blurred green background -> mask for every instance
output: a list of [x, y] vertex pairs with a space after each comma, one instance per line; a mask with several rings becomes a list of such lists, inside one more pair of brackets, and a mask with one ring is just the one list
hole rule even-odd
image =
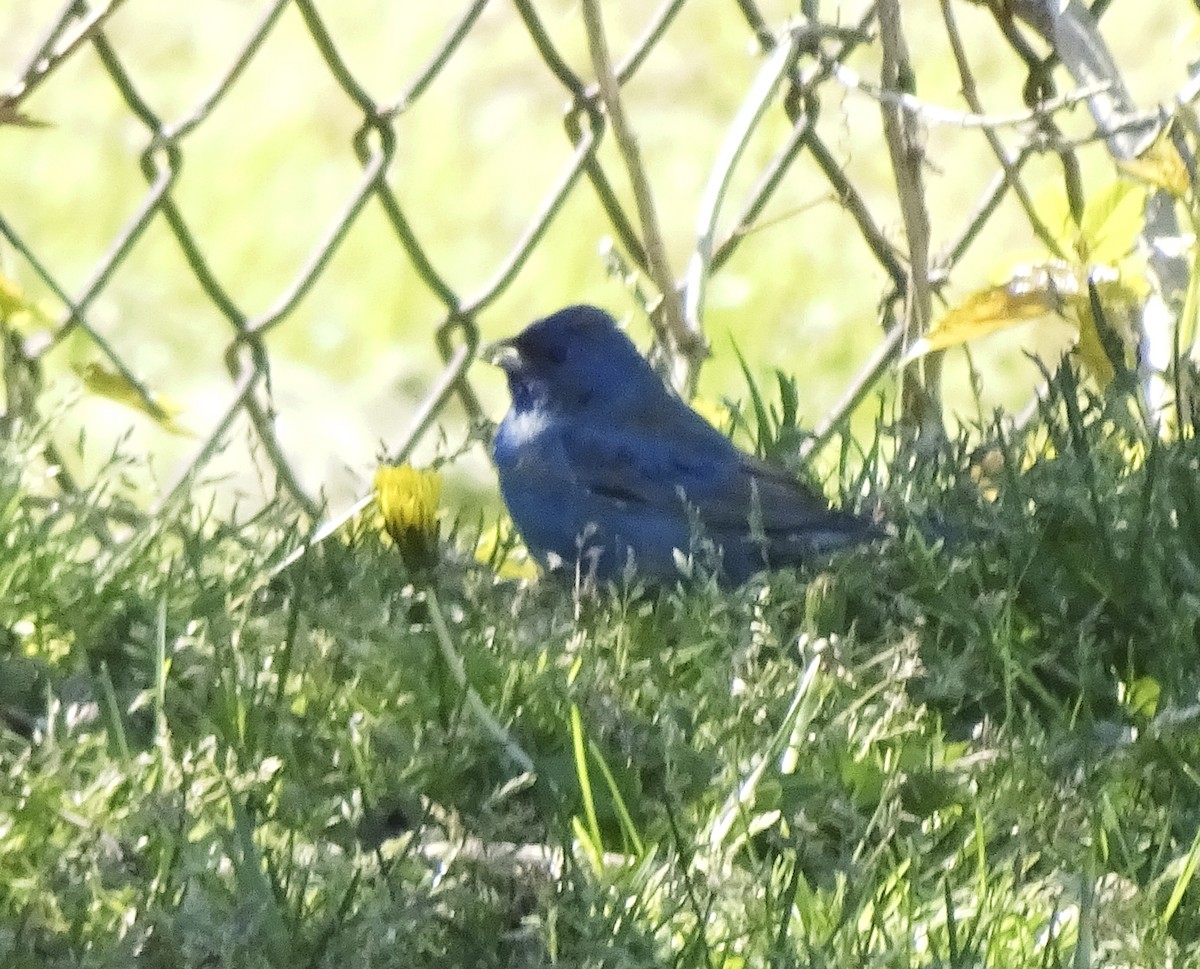
[[[247, 315], [265, 312], [292, 286], [323, 235], [341, 215], [362, 175], [351, 144], [362, 115], [335, 83], [296, 7], [288, 6], [229, 93], [182, 142], [182, 169], [172, 193], [217, 278]], [[468, 298], [486, 286], [568, 165], [573, 150], [561, 126], [567, 94], [542, 62], [512, 4], [491, 2], [432, 86], [396, 119], [397, 160], [387, 177], [433, 264], [459, 294]], [[338, 505], [367, 489], [380, 449], [400, 440], [441, 366], [431, 335], [445, 310], [417, 275], [376, 202], [370, 200], [314, 287], [268, 339], [280, 441], [303, 484]], [[747, 241], [712, 281], [704, 324], [714, 351], [703, 372], [700, 395], [713, 401], [746, 393], [731, 345], [737, 344], [757, 377], [778, 366], [797, 375], [809, 424], [831, 408], [879, 340], [878, 307], [890, 284], [816, 166], [803, 152]], [[78, 295], [148, 190], [138, 162], [151, 134], [127, 107], [94, 49], [84, 43], [21, 106], [47, 128], [0, 127], [0, 214], [70, 294]], [[763, 59], [735, 2], [690, 0], [623, 93], [656, 196], [673, 270], [681, 276], [695, 244], [697, 205], [716, 152]], [[137, 375], [184, 406], [181, 422], [204, 437], [233, 394], [222, 359], [232, 331], [198, 284], [159, 215], [94, 302], [88, 317]], [[109, 20], [105, 32], [140, 95], [169, 124], [192, 113], [234, 61], [270, 5], [237, 0], [190, 4], [129, 0]], [[598, 251], [612, 230], [586, 179], [580, 180], [513, 284], [478, 317], [484, 340], [503, 336], [568, 302], [594, 302], [631, 319], [633, 336], [645, 347], [650, 333], [629, 289], [608, 274]], [[462, 11], [458, 5], [343, 0], [315, 6], [355, 78], [379, 103], [392, 101], [419, 72]], [[1148, 108], [1178, 88], [1196, 51], [1196, 11], [1185, 4], [1158, 1], [1114, 4], [1101, 25], [1137, 103]], [[902, 252], [906, 248], [876, 101], [827, 82], [818, 131], [864, 196], [878, 225]], [[938, 124], [927, 129], [927, 183], [935, 252], [958, 234], [997, 166], [979, 130]], [[84, 474], [127, 432], [134, 450], [153, 453], [160, 483], [198, 446], [103, 398], [84, 394], [59, 435], [85, 430]], [[974, 349], [986, 410], [1026, 401], [1037, 379], [1022, 347], [1056, 355], [1069, 331], [1052, 326], [997, 336]], [[984, 8], [955, 4], [986, 108], [997, 115], [1020, 111], [1024, 72]], [[951, 302], [1040, 251], [1013, 200], [1007, 199], [944, 289]], [[921, 99], [964, 111], [937, 0], [912, 0], [903, 5]], [[58, 13], [33, 0], [7, 0], [0, 12], [1, 83], [10, 86]], [[241, 424], [210, 469], [225, 501], [261, 501], [260, 460], [247, 429]], [[735, 173], [720, 225], [727, 232], [745, 196], [791, 128], [775, 103]], [[543, 0], [535, 6], [564, 57], [588, 82], [593, 79], [579, 7], [565, 0]], [[78, 332], [44, 358], [44, 369], [55, 398], [82, 392], [71, 368], [98, 358], [88, 339]], [[627, 1], [603, 5], [610, 45], [619, 61], [652, 16], [649, 5]], [[459, 500], [495, 500], [494, 478], [477, 447], [449, 476]], [[2, 246], [0, 269], [57, 318], [63, 310], [17, 252]], [[961, 353], [947, 359], [947, 408], [952, 415], [978, 413]], [[491, 419], [500, 418], [507, 400], [499, 374], [478, 363], [470, 375]], [[464, 440], [465, 416], [454, 403], [439, 417], [445, 440], [427, 435], [420, 459]], [[1034, 198], [1062, 194], [1057, 161], [1044, 157], [1025, 171]], [[1106, 185], [1115, 173], [1102, 145], [1082, 150], [1088, 188]], [[607, 135], [599, 156], [624, 201], [632, 201], [616, 148]], [[822, 19], [850, 26], [861, 17], [864, 4], [822, 5]], [[796, 2], [762, 2], [759, 9], [775, 30], [798, 12]], [[848, 63], [866, 79], [879, 77], [875, 50], [864, 46]], [[1070, 134], [1087, 134], [1092, 123], [1081, 105], [1066, 119]]]

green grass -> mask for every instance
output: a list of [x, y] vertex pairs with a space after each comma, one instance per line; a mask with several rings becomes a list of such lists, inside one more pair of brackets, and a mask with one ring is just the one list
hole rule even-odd
[[[445, 528], [437, 569], [414, 575], [366, 519], [276, 573], [303, 537], [297, 511], [280, 504], [238, 523], [183, 503], [151, 519], [133, 516], [123, 500], [142, 472], [119, 454], [89, 492], [51, 500], [36, 446], [49, 430], [22, 428], [0, 454], [0, 965], [18, 967], [183, 966], [1200, 966], [1198, 627], [1200, 612], [1200, 448], [1194, 440], [1146, 447], [1122, 415], [1123, 402], [1094, 399], [1067, 375], [1025, 432], [998, 423], [924, 461], [876, 455], [838, 481], [845, 502], [883, 506], [899, 533], [880, 546], [724, 593], [702, 577], [672, 590], [631, 587], [582, 596], [554, 583], [504, 581], [472, 558], [475, 524]], [[506, 749], [465, 699], [446, 650], [461, 656], [471, 689], [508, 735]], [[788, 429], [762, 425], [751, 410], [745, 419], [766, 450]], [[950, 545], [921, 537], [935, 516], [955, 532]], [[533, 759], [533, 774], [518, 766], [513, 746]]]
[[[256, 477], [253, 447], [236, 431], [193, 491], [150, 515], [143, 508], [197, 443], [145, 424], [122, 436], [128, 413], [97, 399], [23, 426], [11, 386], [0, 465], [0, 967], [483, 966], [1200, 966], [1200, 448], [1191, 427], [1179, 442], [1146, 444], [1117, 390], [1098, 400], [1064, 373], [1028, 427], [966, 418], [944, 451], [919, 457], [872, 426], [872, 404], [855, 416], [866, 443], [818, 455], [842, 504], [882, 510], [898, 533], [880, 546], [723, 593], [701, 575], [680, 588], [625, 587], [585, 596], [553, 583], [505, 580], [471, 554], [483, 522], [450, 506], [435, 569], [413, 572], [367, 519], [284, 565], [306, 537], [307, 520]], [[175, 198], [220, 279], [247, 313], [263, 312], [285, 292], [361, 176], [350, 142], [362, 118], [337, 89], [292, 7], [226, 100], [187, 139]], [[714, 351], [700, 390], [710, 402], [739, 384], [736, 344], [753, 376], [776, 364], [798, 376], [752, 398], [734, 423], [742, 442], [793, 465], [801, 430], [828, 410], [877, 341], [882, 274], [809, 158], [803, 158], [747, 243], [713, 281], [705, 322]], [[389, 176], [422, 242], [459, 295], [475, 294], [493, 275], [566, 162], [562, 97], [509, 7], [493, 5], [447, 71], [396, 124], [402, 149]], [[336, 502], [362, 490], [383, 439], [395, 442], [438, 368], [430, 331], [442, 312], [371, 205], [307, 297], [268, 340], [282, 443], [305, 484]], [[76, 297], [147, 190], [137, 162], [149, 139], [86, 44], [23, 105], [50, 128], [3, 130], [4, 216]], [[694, 248], [696, 206], [716, 149], [759, 64], [736, 10], [690, 4], [626, 91], [677, 272]], [[90, 320], [137, 373], [187, 406], [183, 421], [203, 435], [229, 400], [222, 355], [231, 334], [158, 219], [101, 293]], [[105, 28], [138, 90], [169, 123], [189, 115], [231, 61], [262, 11], [227, 1], [196, 15], [169, 5], [127, 4]], [[635, 301], [595, 252], [610, 228], [589, 189], [574, 193], [523, 272], [478, 319], [484, 338], [510, 334], [536, 314], [584, 299], [627, 313]], [[320, 8], [357, 78], [381, 101], [395, 97], [439, 43], [444, 15], [368, 0]], [[1151, 105], [1182, 83], [1187, 24], [1169, 2], [1114, 4], [1104, 28], [1139, 104]], [[872, 100], [825, 87], [820, 130], [892, 240], [903, 235]], [[1021, 403], [1039, 372], [1018, 351], [1053, 334], [1007, 334], [948, 362], [948, 416]], [[977, 132], [935, 124], [927, 134], [934, 247], [953, 237], [995, 167]], [[1023, 75], [982, 8], [959, 9], [990, 112], [1018, 110]], [[949, 304], [1027, 255], [1028, 226], [1009, 202], [946, 287]], [[960, 104], [935, 2], [906, 4], [921, 96], [934, 105]], [[36, 44], [48, 16], [34, 0], [16, 0], [0, 34], [0, 56], [15, 68]], [[788, 130], [774, 111], [736, 173], [723, 227]], [[77, 335], [46, 356], [43, 412], [95, 349]], [[588, 73], [576, 5], [538, 4], [567, 58]], [[62, 310], [20, 257], [5, 249], [0, 269], [56, 315]], [[612, 43], [623, 52], [642, 29], [646, 11], [608, 5]], [[472, 437], [456, 493], [495, 495]], [[1102, 146], [1080, 150], [1089, 194], [1114, 177]], [[1028, 169], [1031, 192], [1061, 190], [1060, 163], [1047, 157]], [[43, 458], [50, 439], [83, 488], [61, 492]], [[504, 406], [500, 376], [471, 373], [491, 415]], [[797, 8], [778, 0], [760, 5], [777, 26]], [[448, 450], [465, 437], [447, 410]], [[599, 156], [619, 176], [614, 145]], [[873, 78], [872, 53], [852, 64]]]

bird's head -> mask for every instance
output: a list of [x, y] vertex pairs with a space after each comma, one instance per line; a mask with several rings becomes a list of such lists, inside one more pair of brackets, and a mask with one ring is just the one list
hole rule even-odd
[[493, 344], [491, 359], [505, 371], [514, 406], [518, 411], [537, 406], [566, 411], [580, 410], [594, 404], [605, 404], [624, 398], [645, 386], [663, 387], [660, 380], [629, 338], [621, 331], [608, 313], [592, 306], [577, 305], [566, 308], [533, 323], [515, 337]]

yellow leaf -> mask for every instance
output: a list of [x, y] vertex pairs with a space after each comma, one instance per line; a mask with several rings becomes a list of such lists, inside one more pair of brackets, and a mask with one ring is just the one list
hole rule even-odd
[[[1100, 304], [1103, 311], [1103, 321], [1097, 321], [1094, 317], [1090, 298], [1085, 295], [1074, 303], [1074, 317], [1079, 330], [1079, 339], [1074, 351], [1102, 388], [1107, 387], [1118, 370], [1134, 370], [1137, 365], [1137, 322], [1143, 299], [1134, 287], [1117, 279], [1094, 280]], [[1101, 333], [1100, 322], [1105, 329]]]
[[1004, 454], [998, 448], [979, 449], [972, 457], [969, 471], [971, 479], [975, 482], [983, 498], [989, 502], [995, 502], [1000, 494], [1000, 478], [1005, 466]]
[[75, 365], [73, 369], [89, 391], [148, 416], [164, 429], [174, 434], [192, 436], [192, 432], [175, 421], [183, 409], [168, 397], [149, 391], [144, 393], [123, 375], [106, 369], [96, 362], [83, 365]]
[[25, 297], [19, 285], [13, 280], [0, 273], [0, 315], [6, 317], [25, 310], [27, 305]]
[[1136, 158], [1118, 162], [1119, 166], [1128, 174], [1167, 192], [1177, 199], [1184, 199], [1190, 190], [1191, 184], [1187, 167], [1170, 138], [1168, 126], [1151, 145]]
[[[1103, 389], [1113, 380], [1118, 368], [1131, 370], [1137, 367], [1138, 319], [1147, 289], [1141, 279], [1123, 277], [1114, 267], [1098, 265], [1086, 268], [1057, 261], [1018, 268], [1007, 283], [973, 293], [946, 314], [902, 359], [903, 364], [930, 352], [977, 339], [1000, 330], [1052, 314], [1074, 326], [1079, 336], [1073, 351]], [[1103, 312], [1104, 333], [1093, 316], [1088, 288], [1089, 277], [1096, 290]]]
[[26, 314], [45, 326], [52, 326], [53, 322], [49, 315], [28, 298], [19, 284], [14, 280], [0, 273], [0, 318], [9, 321]]
[[903, 357], [903, 364], [933, 351], [950, 347], [1053, 313], [1062, 314], [1068, 301], [1086, 292], [1081, 269], [1060, 261], [1018, 267], [1007, 283], [975, 292], [941, 318]]
[[1106, 387], [1110, 384], [1116, 373], [1114, 365], [1101, 339], [1089, 308], [1081, 309], [1079, 339], [1073, 351], [1102, 388]]

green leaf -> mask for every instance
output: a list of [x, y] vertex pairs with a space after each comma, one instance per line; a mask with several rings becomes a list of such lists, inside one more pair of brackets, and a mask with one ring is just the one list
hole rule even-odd
[[1075, 247], [1082, 261], [1090, 263], [1116, 263], [1131, 253], [1143, 228], [1145, 203], [1148, 192], [1145, 186], [1125, 180], [1115, 180], [1088, 201], [1083, 214]]

